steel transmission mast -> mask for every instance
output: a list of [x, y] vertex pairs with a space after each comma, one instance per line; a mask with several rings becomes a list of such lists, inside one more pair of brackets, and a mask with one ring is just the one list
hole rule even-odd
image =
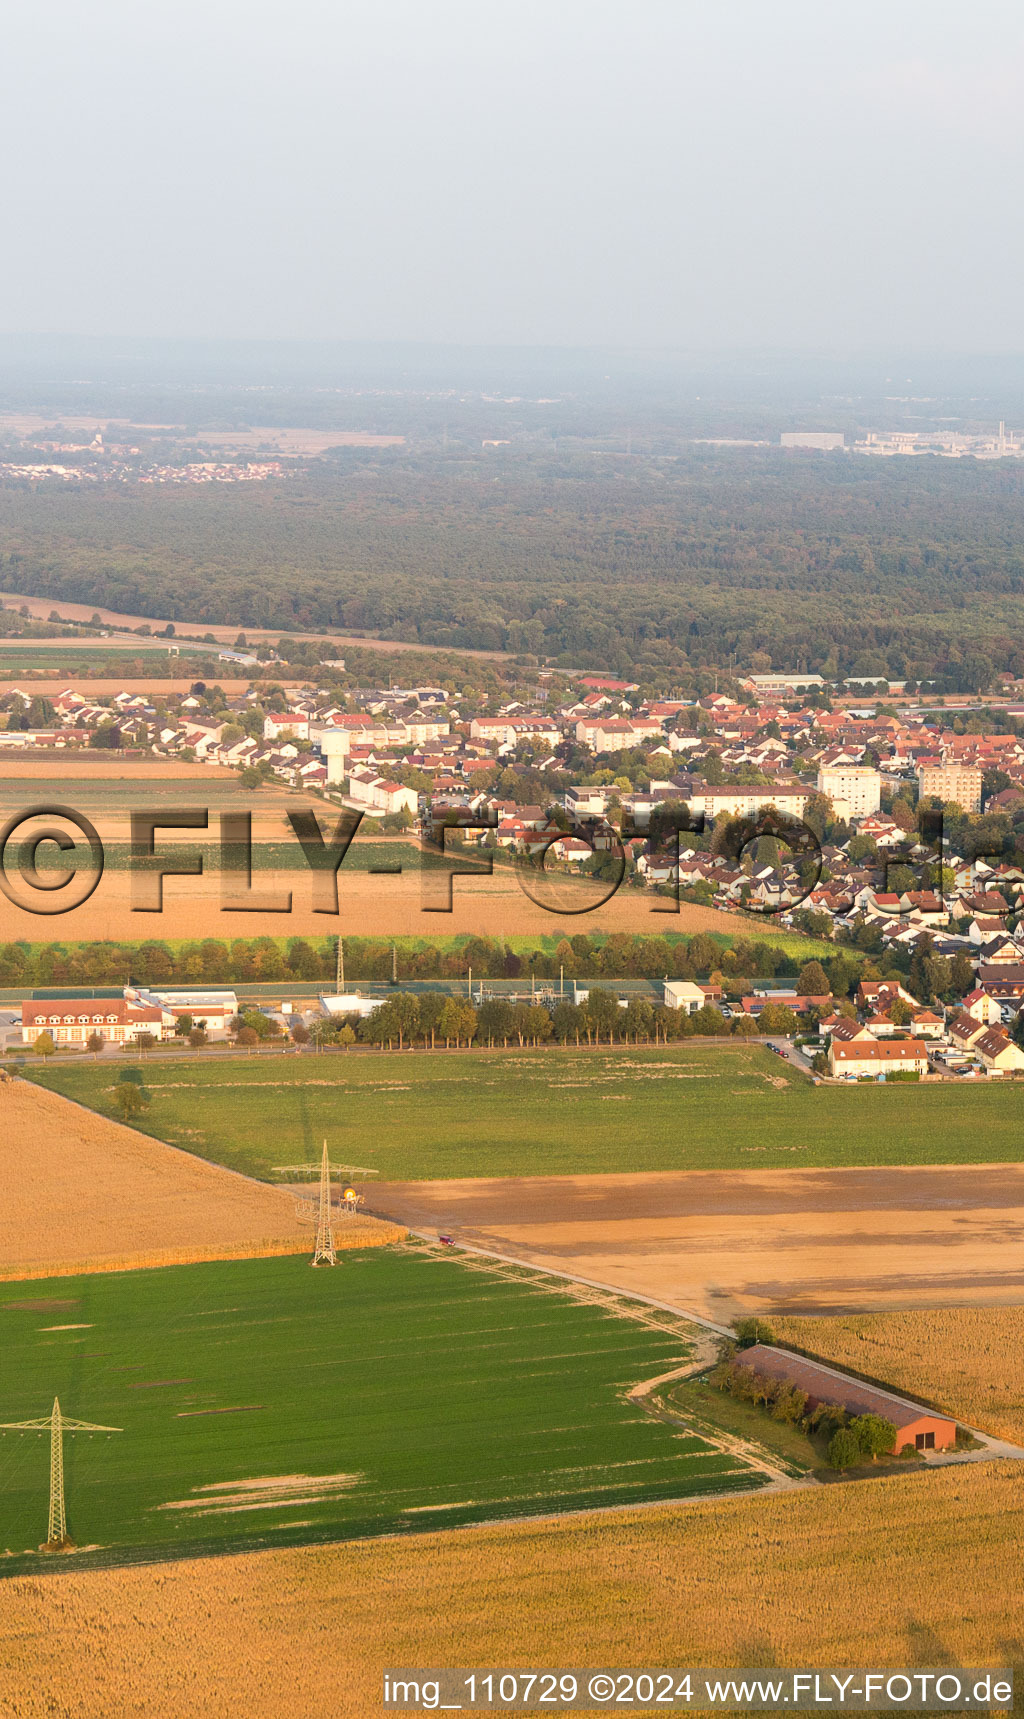
[[0, 1431], [13, 1430], [42, 1432], [49, 1429], [51, 1438], [49, 1515], [47, 1541], [42, 1549], [53, 1551], [69, 1549], [75, 1543], [68, 1538], [66, 1522], [63, 1459], [63, 1436], [65, 1432], [114, 1433], [124, 1429], [98, 1425], [68, 1418], [62, 1414], [59, 1399], [55, 1397], [51, 1414], [45, 1418], [12, 1423], [0, 1423]]
[[319, 1208], [316, 1242], [312, 1265], [329, 1265], [334, 1266], [336, 1262], [333, 1235], [331, 1225], [331, 1195], [330, 1168], [327, 1144], [325, 1139], [323, 1149], [320, 1177]]
[[[345, 1164], [330, 1164], [326, 1139], [324, 1139], [320, 1169], [319, 1201], [315, 1221], [311, 1213], [312, 1202], [300, 1196], [297, 1202], [297, 1215], [301, 1223], [317, 1222], [317, 1232], [313, 1258], [311, 1262], [314, 1266], [336, 1264], [336, 1255], [331, 1222], [331, 1174], [335, 1172], [348, 1176], [374, 1176], [378, 1174], [377, 1169]], [[308, 1162], [303, 1164], [274, 1167], [276, 1173], [289, 1176], [308, 1175], [314, 1166]], [[362, 1202], [359, 1195], [345, 1201], [347, 1210], [351, 1212]]]

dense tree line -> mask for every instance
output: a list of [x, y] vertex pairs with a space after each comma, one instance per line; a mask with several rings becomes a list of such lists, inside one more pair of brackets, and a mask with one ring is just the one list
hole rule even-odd
[[739, 1400], [755, 1404], [780, 1423], [799, 1427], [808, 1434], [827, 1441], [827, 1460], [830, 1467], [844, 1469], [893, 1453], [897, 1434], [895, 1424], [871, 1412], [854, 1415], [837, 1403], [817, 1402], [810, 1408], [807, 1393], [787, 1381], [764, 1374], [727, 1356], [711, 1374], [711, 1382], [719, 1389]]
[[[517, 949], [499, 939], [471, 936], [398, 947], [383, 938], [345, 938], [344, 953], [346, 984], [397, 977], [408, 980], [524, 979], [551, 982], [608, 978], [705, 979], [716, 974], [726, 990], [738, 994], [754, 980], [797, 979], [807, 964], [772, 943], [738, 938], [726, 947], [703, 933], [673, 940], [659, 935], [616, 933], [601, 937], [575, 932], [550, 948]], [[288, 981], [320, 981], [332, 989], [336, 972], [336, 939], [255, 937], [224, 940], [211, 937], [173, 944], [162, 941], [29, 944], [20, 941], [0, 945], [0, 987], [141, 984], [177, 986]], [[821, 966], [835, 991], [844, 995], [860, 971], [862, 959], [839, 948]]]
[[830, 674], [938, 675], [947, 690], [975, 690], [995, 669], [1024, 668], [1016, 611], [1024, 585], [1023, 470], [1015, 463], [794, 460], [773, 452], [724, 460], [686, 451], [672, 461], [608, 459], [589, 450], [552, 448], [512, 453], [498, 468], [488, 459], [404, 454], [322, 462], [286, 483], [187, 490], [100, 488], [75, 495], [57, 486], [0, 489], [0, 582], [9, 588], [195, 623], [364, 630], [441, 647], [511, 650], [631, 670], [745, 662], [760, 650], [778, 667], [804, 666]]
[[551, 1003], [486, 999], [477, 1003], [441, 992], [397, 993], [366, 1018], [336, 1017], [316, 1024], [313, 1038], [320, 1045], [366, 1043], [390, 1050], [422, 1045], [426, 1048], [475, 1046], [491, 1048], [534, 1047], [550, 1042], [566, 1045], [658, 1044], [699, 1036], [730, 1036], [751, 1037], [779, 1030], [777, 1022], [757, 1023], [745, 1016], [730, 1020], [711, 1005], [691, 1015], [638, 996], [622, 1007], [613, 991], [594, 986], [582, 1003], [566, 999]]

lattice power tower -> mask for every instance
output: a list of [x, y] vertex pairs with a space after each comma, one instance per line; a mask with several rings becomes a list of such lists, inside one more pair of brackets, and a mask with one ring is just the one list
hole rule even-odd
[[336, 1259], [331, 1220], [331, 1184], [330, 1179], [331, 1169], [329, 1161], [327, 1144], [324, 1140], [320, 1175], [319, 1208], [315, 1248], [312, 1265], [335, 1265]]
[[[314, 1252], [311, 1264], [315, 1266], [337, 1264], [331, 1219], [331, 1172], [374, 1176], [376, 1170], [350, 1165], [332, 1165], [329, 1160], [327, 1142], [325, 1138], [321, 1158], [319, 1197], [316, 1222], [317, 1230]], [[280, 1174], [309, 1173], [313, 1166], [308, 1163], [300, 1165], [276, 1166], [275, 1171]], [[353, 1189], [345, 1189], [344, 1204], [351, 1213], [362, 1203], [361, 1197]], [[307, 1214], [309, 1202], [300, 1198], [300, 1221], [311, 1221]]]
[[65, 1506], [63, 1451], [63, 1436], [65, 1432], [114, 1433], [124, 1429], [98, 1425], [65, 1417], [60, 1409], [59, 1399], [55, 1397], [51, 1414], [44, 1418], [13, 1423], [0, 1423], [0, 1431], [14, 1430], [43, 1432], [49, 1428], [51, 1441], [50, 1458], [50, 1490], [47, 1540], [41, 1549], [47, 1551], [73, 1550], [74, 1543], [67, 1534]]

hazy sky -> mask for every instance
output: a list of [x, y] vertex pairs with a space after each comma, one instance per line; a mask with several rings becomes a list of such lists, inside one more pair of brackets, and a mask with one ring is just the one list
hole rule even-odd
[[863, 348], [896, 343], [947, 350], [1022, 351], [1024, 9], [1017, 0], [854, 0], [436, 0], [245, 0], [55, 0], [6, 10], [0, 80], [3, 161], [0, 331], [532, 343]]

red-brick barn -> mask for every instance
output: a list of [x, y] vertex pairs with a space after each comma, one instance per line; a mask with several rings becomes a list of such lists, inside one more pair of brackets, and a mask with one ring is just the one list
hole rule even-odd
[[836, 1404], [853, 1416], [870, 1413], [886, 1419], [896, 1427], [896, 1452], [908, 1447], [921, 1451], [947, 1449], [955, 1443], [956, 1422], [881, 1388], [863, 1383], [822, 1363], [815, 1362], [771, 1346], [758, 1344], [742, 1351], [736, 1357], [737, 1363], [763, 1376], [784, 1381], [806, 1394], [809, 1410], [821, 1403]]

